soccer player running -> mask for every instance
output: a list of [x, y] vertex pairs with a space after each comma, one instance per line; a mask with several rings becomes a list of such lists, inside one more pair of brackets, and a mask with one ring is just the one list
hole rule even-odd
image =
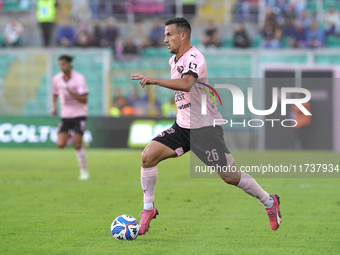
[[[174, 54], [169, 61], [171, 68], [171, 79], [158, 79], [136, 74], [131, 76], [131, 80], [138, 80], [143, 89], [146, 85], [155, 85], [174, 90], [176, 98], [176, 102], [178, 110], [176, 120], [171, 128], [162, 132], [157, 136], [147, 145], [142, 154], [141, 183], [144, 194], [144, 209], [141, 213], [140, 231], [140, 235], [145, 234], [150, 227], [150, 221], [158, 215], [158, 211], [154, 205], [154, 197], [155, 189], [158, 173], [158, 163], [165, 159], [180, 156], [191, 150], [206, 164], [212, 166], [232, 166], [235, 168], [234, 160], [225, 144], [223, 136], [223, 131], [221, 126], [213, 126], [213, 119], [223, 119], [216, 107], [213, 107], [213, 102], [207, 102], [207, 115], [198, 115], [198, 111], [189, 110], [195, 104], [200, 104], [201, 94], [205, 92], [198, 88], [203, 87], [197, 80], [207, 82], [207, 69], [204, 56], [190, 43], [191, 27], [188, 21], [183, 18], [175, 18], [165, 22], [165, 37], [164, 41], [167, 46], [170, 53]], [[250, 195], [257, 198], [264, 206], [269, 218], [271, 228], [274, 230], [278, 229], [281, 222], [281, 215], [279, 209], [279, 197], [276, 195], [271, 195], [264, 191], [254, 179], [249, 174], [238, 171], [219, 172], [220, 177], [227, 183], [240, 188]], [[218, 157], [211, 158], [207, 152], [211, 152], [212, 150], [217, 151]], [[190, 140], [195, 142], [190, 143]]]
[[87, 100], [88, 102], [88, 88], [84, 75], [72, 70], [72, 63], [73, 57], [66, 55], [59, 56], [58, 64], [62, 72], [59, 73], [54, 76], [52, 82], [53, 89], [52, 90], [52, 114], [57, 116], [57, 103], [58, 95], [60, 98], [61, 115], [61, 120], [58, 126], [58, 135], [56, 144], [58, 148], [63, 148], [73, 143], [75, 149], [80, 170], [79, 180], [88, 180], [90, 177], [87, 167], [87, 159], [84, 147], [82, 147], [82, 137], [86, 127], [86, 117], [88, 114]]

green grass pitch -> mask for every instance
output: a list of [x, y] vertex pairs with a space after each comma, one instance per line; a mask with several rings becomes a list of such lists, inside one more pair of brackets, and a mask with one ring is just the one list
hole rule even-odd
[[[237, 188], [225, 184], [219, 179], [194, 179], [189, 177], [189, 154], [177, 159], [170, 159], [159, 164], [159, 176], [156, 188], [156, 205], [160, 213], [156, 220], [152, 220], [149, 232], [133, 241], [115, 241], [110, 232], [110, 225], [114, 218], [122, 214], [129, 214], [140, 220], [139, 214], [142, 208], [142, 191], [140, 185], [140, 150], [107, 150], [91, 149], [87, 150], [91, 179], [87, 181], [77, 181], [78, 169], [74, 150], [70, 149], [63, 150], [51, 149], [0, 149], [0, 254], [246, 254], [340, 254], [340, 179], [287, 179], [256, 179], [268, 193], [277, 193], [281, 198], [282, 226], [276, 231], [271, 231], [265, 209], [258, 201]], [[237, 164], [247, 165], [274, 162], [278, 159], [288, 164], [293, 156], [296, 163], [328, 163], [339, 164], [339, 155], [332, 152], [302, 152], [280, 151], [267, 152], [247, 151], [235, 151], [233, 154]]]

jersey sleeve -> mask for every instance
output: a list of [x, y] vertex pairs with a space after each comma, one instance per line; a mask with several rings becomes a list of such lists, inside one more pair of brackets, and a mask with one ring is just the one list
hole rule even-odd
[[58, 96], [59, 93], [57, 84], [55, 76], [52, 80], [52, 94], [56, 96]]
[[88, 88], [86, 80], [84, 76], [81, 76], [80, 80], [79, 78], [79, 83], [77, 87], [77, 94], [80, 95], [88, 94]]
[[193, 75], [194, 75], [195, 78], [198, 78], [199, 70], [199, 63], [197, 54], [193, 53], [191, 53], [184, 61], [184, 69], [182, 73], [182, 77], [187, 74], [189, 73]]

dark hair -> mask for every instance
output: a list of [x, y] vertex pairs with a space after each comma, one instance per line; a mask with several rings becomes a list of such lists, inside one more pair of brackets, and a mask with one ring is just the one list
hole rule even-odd
[[73, 59], [73, 57], [68, 55], [61, 55], [58, 60], [64, 60], [69, 63], [71, 63]]
[[189, 39], [190, 39], [191, 33], [191, 26], [189, 22], [184, 18], [173, 18], [175, 19], [171, 19], [165, 22], [166, 27], [167, 26], [172, 24], [176, 24], [176, 27], [179, 28], [184, 29], [187, 33]]

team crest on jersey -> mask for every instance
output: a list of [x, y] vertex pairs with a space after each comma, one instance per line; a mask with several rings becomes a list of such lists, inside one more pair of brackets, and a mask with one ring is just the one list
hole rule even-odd
[[183, 66], [179, 66], [178, 65], [177, 70], [181, 75], [184, 69], [184, 67]]

